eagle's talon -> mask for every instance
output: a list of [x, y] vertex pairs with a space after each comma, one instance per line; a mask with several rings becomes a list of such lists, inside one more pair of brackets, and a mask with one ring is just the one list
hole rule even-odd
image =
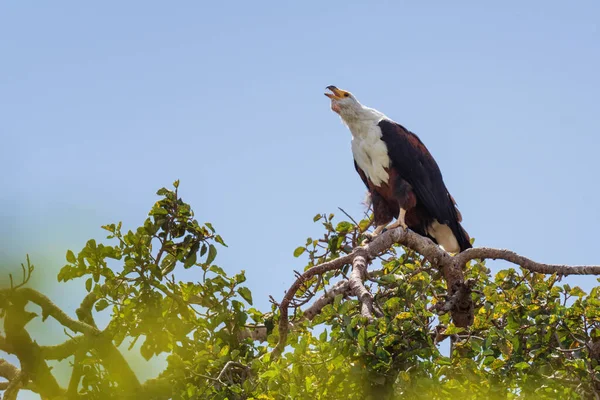
[[392, 224], [388, 226], [385, 230], [391, 230], [399, 227], [403, 229], [401, 230], [408, 231], [409, 228], [408, 227], [405, 223], [398, 221], [397, 221]]

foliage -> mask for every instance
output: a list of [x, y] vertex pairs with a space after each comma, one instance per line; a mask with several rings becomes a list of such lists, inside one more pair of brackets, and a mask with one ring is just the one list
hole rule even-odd
[[[448, 314], [438, 315], [435, 307], [448, 293], [439, 271], [410, 249], [395, 245], [373, 263], [367, 284], [384, 316], [371, 321], [361, 315], [358, 300], [340, 293], [312, 318], [304, 318], [301, 306], [323, 295], [348, 269], [332, 271], [305, 283], [300, 292], [286, 352], [278, 359], [271, 352], [277, 341], [277, 306], [265, 313], [252, 308], [252, 293], [244, 285], [245, 271], [229, 276], [216, 263], [219, 246], [226, 245], [210, 223], [200, 224], [188, 204], [177, 195], [178, 181], [172, 190], [163, 188], [158, 191], [159, 198], [142, 227], [124, 232], [120, 223], [102, 227], [109, 232], [107, 244], [90, 240], [80, 252], [67, 251], [67, 262], [58, 275], [59, 282], [80, 278], [88, 293], [77, 313], [79, 325], [68, 326], [80, 335], [54, 347], [37, 346], [24, 330], [10, 327], [11, 313], [24, 312], [23, 299], [39, 304], [44, 318], [57, 315], [53, 307], [17, 286], [0, 291], [0, 301], [6, 337], [1, 338], [1, 350], [18, 355], [23, 371], [21, 386], [44, 394], [49, 392], [28, 361], [45, 364], [45, 360], [75, 356], [72, 383], [55, 398], [76, 398], [279, 399], [348, 399], [413, 398], [418, 399], [479, 398], [592, 398], [600, 393], [600, 287], [589, 292], [562, 283], [558, 275], [545, 276], [522, 269], [505, 269], [492, 276], [484, 262], [470, 262], [464, 274], [474, 280], [475, 321], [469, 329], [454, 327]], [[334, 222], [334, 214], [319, 214], [314, 221], [324, 226], [323, 238], [308, 238], [303, 246], [296, 248], [292, 255], [307, 260], [307, 268], [338, 257], [358, 245], [371, 220]], [[129, 370], [114, 349], [125, 340], [142, 340], [141, 353], [147, 360], [161, 353], [168, 354], [166, 369], [155, 379], [142, 383], [124, 379]], [[177, 282], [174, 275], [180, 268], [197, 268], [202, 279], [197, 282]], [[101, 332], [95, 324], [92, 308], [97, 312], [109, 309], [112, 320]], [[33, 316], [29, 315], [18, 325], [23, 328]]]

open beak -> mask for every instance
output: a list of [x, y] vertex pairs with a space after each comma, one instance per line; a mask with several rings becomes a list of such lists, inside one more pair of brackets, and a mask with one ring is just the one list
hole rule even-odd
[[341, 99], [343, 96], [345, 92], [341, 90], [334, 86], [330, 85], [325, 88], [329, 90], [333, 93], [324, 93], [325, 95], [326, 96], [333, 100], [334, 99]]

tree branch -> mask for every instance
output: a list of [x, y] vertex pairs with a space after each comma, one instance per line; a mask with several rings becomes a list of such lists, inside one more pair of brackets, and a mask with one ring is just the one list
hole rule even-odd
[[[353, 294], [350, 290], [348, 280], [344, 279], [335, 283], [330, 289], [311, 304], [303, 313], [303, 319], [311, 320], [319, 314], [324, 307], [334, 302], [336, 296], [340, 294], [344, 295], [345, 297]], [[249, 338], [261, 342], [267, 341], [268, 335], [268, 328], [264, 325], [257, 325], [255, 326], [250, 326], [240, 332], [238, 336], [239, 341]], [[289, 323], [288, 325], [288, 329], [294, 329], [296, 324]]]
[[[357, 252], [352, 263], [353, 269], [349, 278], [349, 287], [355, 296], [357, 297], [361, 304], [361, 315], [370, 319], [373, 319], [373, 314], [382, 314], [373, 309], [373, 298], [370, 292], [366, 288], [363, 283], [367, 276], [367, 260], [364, 255], [359, 254], [362, 252]], [[382, 315], [376, 315], [379, 317]]]
[[[18, 376], [19, 381], [23, 385], [27, 385], [27, 381], [31, 379], [43, 398], [54, 398], [61, 395], [65, 392], [58, 384], [49, 367], [44, 359], [39, 345], [33, 341], [31, 337], [24, 326], [33, 318], [32, 314], [25, 311], [26, 300], [18, 296], [10, 298], [10, 304], [6, 309], [6, 314], [4, 320], [4, 327], [7, 342], [11, 346], [19, 360], [22, 370]], [[9, 395], [15, 397], [19, 387], [9, 385], [7, 391], [10, 389]], [[14, 292], [20, 292], [25, 289], [20, 288]]]
[[280, 339], [276, 347], [272, 352], [276, 355], [281, 354], [287, 340], [288, 328], [289, 321], [288, 316], [288, 307], [301, 285], [316, 275], [324, 273], [328, 271], [339, 269], [351, 262], [354, 257], [354, 251], [352, 253], [328, 262], [312, 267], [297, 278], [290, 288], [286, 293], [279, 306], [280, 311], [279, 328]]
[[[459, 327], [469, 327], [474, 321], [474, 306], [471, 296], [473, 281], [465, 282], [463, 269], [468, 261], [474, 259], [502, 259], [518, 265], [533, 272], [548, 274], [572, 275], [577, 274], [600, 275], [600, 266], [572, 266], [537, 263], [512, 251], [489, 248], [472, 248], [453, 256], [444, 251], [432, 241], [409, 230], [397, 228], [379, 235], [365, 247], [356, 247], [351, 253], [337, 259], [313, 267], [300, 275], [288, 290], [279, 306], [280, 311], [279, 324], [279, 341], [273, 352], [275, 357], [279, 356], [285, 347], [289, 328], [288, 309], [297, 292], [304, 283], [316, 275], [341, 268], [350, 263], [354, 263], [352, 277], [336, 288], [340, 294], [348, 288], [360, 299], [362, 306], [361, 315], [372, 316], [373, 310], [372, 297], [364, 286], [363, 282], [367, 275], [367, 262], [379, 256], [395, 244], [400, 244], [421, 254], [435, 267], [441, 270], [448, 286], [448, 297], [446, 302], [440, 307], [440, 311], [450, 311], [455, 325]], [[307, 309], [311, 319], [336, 296], [324, 295]]]
[[0, 350], [10, 354], [14, 354], [14, 351], [9, 344], [4, 336], [0, 335]]
[[80, 306], [76, 311], [76, 314], [79, 320], [80, 321], [96, 328], [97, 328], [92, 313], [92, 309], [94, 305], [98, 298], [97, 294], [94, 292], [89, 292], [84, 298]]
[[23, 381], [25, 378], [24, 372], [20, 371], [13, 377], [13, 379], [9, 381], [4, 392], [3, 400], [17, 400], [17, 396], [19, 391], [23, 386]]
[[52, 346], [40, 346], [41, 351], [44, 359], [49, 360], [61, 360], [74, 355], [79, 348], [87, 346], [86, 339], [84, 336], [80, 335], [72, 338], [60, 344]]
[[30, 288], [20, 288], [15, 290], [9, 289], [4, 289], [0, 290], [0, 295], [2, 294], [9, 297], [14, 296], [18, 296], [25, 300], [33, 302], [42, 308], [43, 315], [48, 315], [52, 317], [64, 326], [75, 332], [91, 335], [96, 335], [100, 334], [100, 330], [83, 322], [75, 320], [70, 317], [50, 300], [49, 298], [35, 290]]
[[556, 265], [540, 263], [533, 261], [510, 250], [489, 248], [481, 247], [483, 248], [476, 248], [468, 249], [456, 256], [456, 262], [463, 267], [469, 261], [475, 259], [501, 259], [520, 266], [532, 272], [547, 274], [557, 273], [559, 275], [600, 275], [600, 266], [580, 266]]
[[[128, 395], [135, 394], [141, 387], [139, 380], [120, 352], [113, 344], [109, 332], [100, 330], [93, 325], [72, 319], [48, 298], [42, 294], [30, 288], [20, 288], [15, 290], [9, 289], [0, 290], [0, 294], [12, 299], [14, 304], [19, 304], [20, 311], [16, 311], [13, 315], [22, 314], [18, 317], [21, 321], [27, 315], [23, 308], [26, 303], [30, 301], [40, 306], [44, 315], [51, 316], [64, 326], [76, 332], [84, 333], [85, 337], [80, 336], [76, 337], [56, 346], [47, 346], [41, 347], [32, 341], [24, 326], [28, 320], [15, 324], [13, 339], [19, 341], [14, 343], [8, 340], [8, 345], [21, 351], [17, 354], [23, 366], [25, 360], [28, 368], [22, 367], [26, 373], [31, 369], [39, 369], [44, 380], [39, 385], [40, 389], [49, 385], [49, 390], [54, 393], [62, 393], [46, 364], [45, 359], [61, 359], [74, 354], [77, 350], [91, 346], [97, 350], [104, 366], [109, 374]], [[97, 299], [94, 295], [87, 294], [78, 311], [79, 317], [94, 324], [91, 314], [91, 308]], [[8, 339], [8, 329], [6, 329]]]
[[238, 369], [243, 371], [245, 376], [250, 373], [250, 368], [247, 366], [238, 362], [228, 361], [222, 369], [216, 379], [220, 382], [227, 376], [229, 384], [233, 384], [234, 382], [231, 376], [227, 374], [233, 369]]
[[0, 377], [2, 377], [10, 381], [14, 379], [20, 372], [20, 370], [15, 366], [10, 363], [4, 359], [0, 359]]
[[341, 280], [335, 284], [324, 294], [319, 298], [309, 307], [304, 311], [304, 317], [311, 321], [316, 315], [318, 315], [325, 306], [334, 302], [336, 296], [340, 294], [348, 295], [351, 294], [350, 289], [349, 280]]

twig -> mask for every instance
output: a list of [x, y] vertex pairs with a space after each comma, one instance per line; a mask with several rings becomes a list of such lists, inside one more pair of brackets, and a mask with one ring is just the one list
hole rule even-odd
[[[244, 371], [244, 373], [248, 373], [250, 369], [249, 367], [245, 365], [238, 362], [230, 361], [228, 361], [222, 369], [216, 379], [221, 382], [222, 382], [224, 376], [229, 373], [230, 369], [236, 369], [234, 368], [240, 369]], [[231, 377], [227, 377], [229, 378], [229, 384], [233, 384]]]
[[23, 274], [21, 283], [15, 286], [14, 283], [13, 279], [12, 274], [9, 274], [10, 284], [11, 289], [17, 289], [23, 286], [30, 280], [31, 276], [32, 273], [34, 269], [34, 265], [30, 263], [30, 259], [28, 254], [26, 257], [27, 264], [27, 268], [22, 262], [21, 264], [22, 272]]
[[340, 207], [337, 208], [344, 213], [354, 224], [357, 227], [359, 227], [359, 224], [355, 221], [353, 217], [348, 214], [345, 210]]

